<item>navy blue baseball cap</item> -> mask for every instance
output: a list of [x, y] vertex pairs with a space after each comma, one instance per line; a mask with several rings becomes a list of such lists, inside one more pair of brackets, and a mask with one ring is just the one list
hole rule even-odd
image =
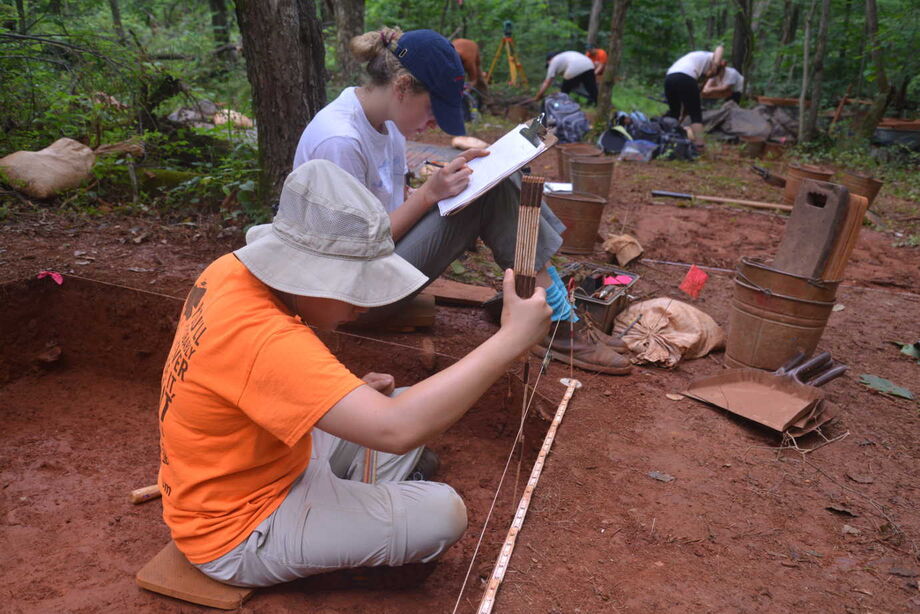
[[452, 135], [466, 135], [461, 100], [465, 74], [459, 55], [450, 42], [440, 34], [431, 30], [423, 29], [404, 32], [391, 48], [402, 65], [427, 88], [430, 95], [432, 110], [438, 125], [444, 131]]

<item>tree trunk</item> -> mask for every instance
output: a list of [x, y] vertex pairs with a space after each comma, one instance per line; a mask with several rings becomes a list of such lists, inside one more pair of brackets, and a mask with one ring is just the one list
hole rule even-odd
[[808, 14], [805, 22], [802, 61], [802, 84], [799, 99], [799, 119], [798, 142], [802, 142], [806, 140], [805, 123], [806, 106], [805, 106], [810, 77], [809, 68], [809, 61], [811, 30], [812, 22], [817, 0], [812, 0]]
[[869, 48], [875, 74], [875, 81], [878, 92], [858, 131], [859, 136], [868, 139], [872, 137], [879, 122], [883, 116], [891, 99], [891, 89], [885, 69], [884, 56], [881, 43], [878, 38], [878, 25], [876, 0], [865, 0], [867, 38], [869, 42]]
[[751, 25], [751, 29], [755, 36], [760, 31], [761, 20], [762, 16], [769, 11], [769, 7], [772, 0], [758, 0], [753, 6]]
[[438, 31], [442, 33], [445, 32], [446, 24], [447, 14], [449, 10], [452, 0], [445, 0], [441, 13]]
[[361, 66], [350, 52], [349, 45], [352, 38], [364, 33], [364, 24], [365, 0], [336, 0], [335, 5], [336, 43], [338, 71], [343, 83], [351, 84], [356, 82], [361, 72]]
[[63, 0], [51, 0], [48, 4], [48, 13], [56, 17], [60, 17], [63, 12]]
[[682, 17], [686, 25], [688, 36], [688, 41], [690, 49], [696, 49], [697, 47], [695, 39], [694, 26], [692, 21], [687, 14], [682, 0], [678, 0], [678, 6]]
[[773, 67], [767, 86], [767, 91], [771, 90], [773, 84], [778, 76], [784, 57], [787, 46], [794, 40], [797, 27], [798, 15], [798, 6], [794, 4], [794, 0], [784, 0], [783, 7], [783, 17], [781, 29], [780, 46], [777, 52]]
[[599, 29], [601, 11], [603, 4], [603, 0], [592, 0], [587, 36], [587, 46], [592, 49], [596, 47], [597, 43], [597, 37]]
[[824, 60], [826, 52], [830, 7], [830, 0], [822, 0], [822, 5], [815, 51], [812, 64], [811, 91], [810, 97], [811, 105], [806, 109], [802, 109], [800, 113], [801, 118], [800, 141], [813, 139], [816, 134], [817, 117], [820, 106], [822, 82], [823, 78]]
[[608, 53], [607, 64], [603, 74], [599, 90], [596, 126], [598, 130], [604, 130], [610, 113], [611, 105], [611, 96], [622, 51], [622, 42], [626, 15], [631, 0], [614, 0], [608, 46]]
[[28, 29], [26, 8], [23, 0], [16, 0], [16, 7], [18, 19], [18, 30], [19, 34], [26, 34]]
[[260, 169], [260, 201], [267, 206], [274, 202], [280, 193], [284, 180], [291, 170], [295, 149], [302, 131], [309, 121], [325, 104], [324, 46], [314, 0], [236, 0], [236, 14], [242, 37], [248, 79], [252, 88], [254, 109], [257, 123]]
[[118, 0], [109, 0], [109, 4], [114, 28], [120, 43], [124, 44], [126, 40], [124, 30], [122, 24]]
[[852, 6], [852, 0], [846, 0], [844, 7], [843, 33], [838, 50], [838, 60], [842, 62], [845, 60], [849, 49], [850, 29]]
[[211, 16], [212, 33], [218, 57], [225, 61], [233, 59], [234, 53], [229, 45], [230, 41], [229, 23], [226, 0], [209, 0]]
[[745, 76], [745, 90], [747, 91], [753, 80], [753, 63], [754, 41], [752, 27], [752, 16], [753, 0], [733, 0], [736, 6], [735, 21], [733, 37], [731, 63]]

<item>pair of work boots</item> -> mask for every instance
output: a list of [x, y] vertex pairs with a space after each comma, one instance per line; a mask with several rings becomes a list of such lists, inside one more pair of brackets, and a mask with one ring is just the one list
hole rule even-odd
[[561, 322], [554, 339], [550, 333], [532, 352], [542, 358], [548, 353], [552, 358], [585, 370], [614, 375], [628, 374], [631, 370], [630, 360], [626, 356], [629, 352], [625, 343], [621, 338], [608, 335], [599, 330], [583, 318], [574, 324], [574, 330], [571, 332], [567, 322]]

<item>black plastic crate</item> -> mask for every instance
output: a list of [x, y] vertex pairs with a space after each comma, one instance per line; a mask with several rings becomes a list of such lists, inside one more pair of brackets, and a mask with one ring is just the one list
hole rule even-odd
[[[629, 291], [639, 278], [639, 274], [608, 265], [575, 262], [565, 266], [559, 274], [567, 286], [573, 274], [579, 281], [574, 290], [575, 305], [579, 316], [586, 314], [590, 319], [603, 333], [611, 334], [616, 316], [626, 308], [629, 302]], [[596, 296], [604, 287], [603, 281], [606, 276], [625, 275], [631, 277], [631, 281], [621, 286], [614, 286], [605, 297]]]

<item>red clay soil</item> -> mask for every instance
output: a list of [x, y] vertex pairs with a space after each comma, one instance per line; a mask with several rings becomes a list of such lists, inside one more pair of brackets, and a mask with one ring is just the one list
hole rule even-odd
[[[688, 399], [669, 400], [695, 377], [720, 371], [723, 354], [683, 363], [672, 371], [643, 367], [622, 378], [574, 371], [585, 386], [576, 392], [543, 473], [496, 605], [499, 612], [920, 612], [920, 520], [916, 474], [920, 453], [920, 415], [917, 402], [875, 393], [858, 382], [859, 373], [877, 374], [920, 394], [920, 367], [889, 342], [917, 340], [920, 278], [919, 250], [893, 247], [891, 236], [865, 229], [837, 299], [844, 309], [833, 313], [820, 347], [851, 367], [848, 374], [825, 388], [842, 413], [819, 435], [799, 440], [800, 451], [784, 446], [775, 434]], [[18, 212], [0, 231], [0, 266], [5, 279], [32, 278], [39, 269], [63, 271], [64, 287], [46, 279], [5, 285], [0, 292], [0, 492], [0, 612], [194, 612], [202, 609], [142, 591], [133, 584], [133, 574], [169, 540], [158, 501], [133, 507], [127, 500], [128, 491], [154, 482], [157, 468], [155, 410], [160, 369], [179, 307], [179, 298], [210, 259], [240, 244], [239, 232], [221, 238], [216, 225], [163, 227], [138, 219], [75, 220], [43, 210]], [[350, 590], [299, 583], [258, 591], [241, 612], [444, 612], [452, 610], [513, 439], [519, 405], [517, 379], [507, 375], [434, 446], [444, 462], [440, 478], [456, 487], [468, 505], [470, 530], [417, 587]], [[745, 198], [777, 201], [779, 194], [732, 160], [701, 165], [620, 165], [606, 218], [640, 238], [650, 259], [732, 268], [739, 255], [769, 257], [779, 242], [785, 217], [737, 210], [652, 204], [647, 191], [654, 188], [706, 192], [746, 185]], [[373, 334], [374, 339], [333, 335], [328, 343], [355, 372], [387, 369], [407, 384], [429, 375], [416, 350], [424, 335]], [[496, 330], [477, 309], [440, 308], [432, 331], [442, 369]], [[461, 613], [474, 611], [512, 515], [516, 460], [461, 601]], [[517, 485], [520, 492], [547, 423], [539, 417], [559, 403], [568, 369], [555, 362], [538, 387], [545, 399], [527, 424], [525, 457]], [[676, 297], [684, 267], [649, 262], [633, 267], [641, 276], [638, 292]], [[726, 325], [731, 294], [731, 275], [715, 272], [696, 305]], [[143, 289], [139, 292], [79, 280], [76, 275]], [[535, 170], [553, 175], [553, 160], [539, 160]], [[668, 483], [650, 478], [652, 470], [675, 477]]]

